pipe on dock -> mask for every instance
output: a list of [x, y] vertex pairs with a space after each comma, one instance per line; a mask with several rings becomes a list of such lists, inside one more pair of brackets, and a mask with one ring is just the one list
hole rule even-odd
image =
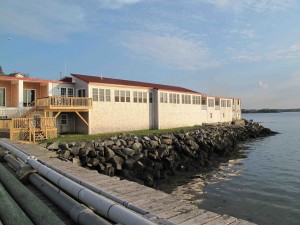
[[91, 210], [85, 206], [77, 202], [66, 194], [48, 182], [40, 176], [36, 174], [31, 174], [29, 177], [30, 182], [62, 209], [70, 216], [73, 221], [79, 224], [84, 225], [88, 225], [92, 224], [95, 225], [113, 225], [97, 215]]
[[[108, 222], [94, 213], [94, 212], [82, 204], [79, 203], [57, 188], [53, 185], [37, 174], [33, 173], [33, 174], [29, 175], [29, 181], [44, 194], [53, 202], [57, 205], [69, 215], [73, 221], [79, 224], [84, 225], [91, 225], [89, 224], [98, 225], [112, 225]], [[4, 160], [8, 162], [16, 169], [20, 168], [21, 163], [13, 157], [8, 154], [4, 156]]]
[[63, 225], [64, 223], [42, 202], [31, 192], [14, 176], [0, 163], [0, 180], [3, 185], [10, 194], [34, 224], [38, 224], [43, 225], [43, 224], [56, 225]]
[[126, 225], [153, 225], [154, 223], [150, 221], [128, 209], [104, 197], [100, 196], [94, 192], [82, 186], [58, 173], [37, 161], [34, 157], [29, 157], [25, 154], [16, 148], [8, 144], [2, 140], [0, 140], [0, 144], [8, 150], [12, 152], [19, 158], [23, 161], [25, 161], [31, 166], [38, 171], [38, 173], [45, 177], [66, 191], [74, 197], [78, 199], [89, 206], [93, 208], [100, 214], [112, 220], [112, 221]]
[[149, 211], [146, 211], [146, 210], [136, 206], [131, 203], [120, 198], [112, 194], [101, 189], [96, 187], [89, 183], [81, 180], [78, 178], [53, 166], [43, 161], [39, 160], [43, 164], [50, 168], [66, 177], [79, 184], [99, 194], [104, 196], [109, 199], [118, 203], [133, 211], [138, 213], [144, 216], [145, 215], [149, 214]]
[[2, 221], [5, 225], [33, 225], [32, 221], [31, 221], [19, 206], [10, 195], [6, 190], [2, 184], [0, 182], [0, 197], [1, 201], [0, 208], [0, 225], [2, 225]]

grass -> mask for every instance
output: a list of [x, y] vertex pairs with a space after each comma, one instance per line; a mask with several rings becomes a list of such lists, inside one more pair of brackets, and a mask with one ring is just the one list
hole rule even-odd
[[155, 130], [143, 130], [131, 131], [121, 132], [105, 133], [89, 135], [87, 134], [66, 134], [60, 135], [56, 138], [44, 140], [43, 142], [51, 143], [56, 141], [61, 142], [67, 142], [88, 140], [103, 139], [112, 137], [117, 136], [123, 134], [129, 134], [139, 136], [143, 136], [157, 134], [163, 134], [175, 132], [182, 130], [195, 130], [201, 127], [199, 126], [189, 126], [187, 127], [183, 127], [167, 129]]

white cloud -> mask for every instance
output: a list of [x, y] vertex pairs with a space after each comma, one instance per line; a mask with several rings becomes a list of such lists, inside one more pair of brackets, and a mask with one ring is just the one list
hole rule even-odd
[[232, 34], [236, 34], [245, 39], [251, 39], [256, 38], [256, 34], [254, 30], [248, 29], [242, 30], [234, 29], [233, 29], [229, 32]]
[[163, 64], [170, 66], [174, 66], [181, 69], [188, 70], [196, 70], [219, 66], [219, 62], [210, 57], [209, 50], [200, 43], [192, 40], [170, 36], [164, 36], [154, 35], [142, 33], [130, 33], [126, 39], [122, 41], [122, 45], [128, 49], [143, 56], [153, 59]]
[[204, 2], [215, 5], [217, 7], [219, 7], [237, 11], [252, 10], [259, 12], [262, 11], [273, 11], [288, 10], [293, 8], [297, 2], [296, 0], [201, 0], [199, 1]]
[[263, 88], [264, 89], [268, 89], [269, 86], [270, 85], [260, 80], [259, 83], [259, 87]]
[[299, 58], [300, 56], [300, 44], [297, 44], [299, 43], [288, 46], [289, 47], [273, 50], [267, 51], [263, 54], [257, 54], [245, 52], [237, 53], [238, 52], [233, 53], [233, 55], [232, 59], [235, 60], [242, 62], [246, 62], [265, 61], [271, 61], [282, 60]]
[[97, 3], [99, 7], [103, 8], [116, 9], [120, 8], [124, 6], [138, 3], [144, 0], [96, 0]]
[[13, 35], [18, 35], [40, 40], [56, 40], [60, 41], [65, 39], [68, 34], [84, 31], [87, 29], [87, 24], [85, 20], [85, 14], [83, 9], [77, 5], [58, 0], [44, 1], [36, 1], [24, 0], [20, 1], [12, 0], [0, 5], [0, 25], [3, 32], [7, 32]]

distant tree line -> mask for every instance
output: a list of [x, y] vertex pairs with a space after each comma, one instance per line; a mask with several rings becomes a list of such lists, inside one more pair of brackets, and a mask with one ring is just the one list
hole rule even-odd
[[300, 112], [300, 108], [290, 109], [271, 109], [267, 108], [265, 109], [242, 109], [242, 113], [273, 113], [288, 112]]
[[[15, 73], [12, 73], [6, 74], [3, 69], [1, 65], [0, 66], [0, 76], [12, 76], [17, 73], [13, 72]], [[20, 73], [25, 77], [30, 77], [30, 74], [28, 73]]]

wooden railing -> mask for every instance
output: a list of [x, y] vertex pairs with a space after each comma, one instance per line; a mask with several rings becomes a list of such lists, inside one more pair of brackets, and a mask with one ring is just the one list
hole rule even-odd
[[12, 120], [10, 119], [1, 119], [0, 122], [0, 130], [9, 130], [10, 129]]
[[14, 118], [11, 120], [10, 135], [11, 140], [18, 140], [31, 141], [35, 142], [35, 136], [36, 132], [42, 131], [45, 137], [45, 139], [57, 137], [56, 118], [50, 117], [46, 117], [48, 118]]
[[88, 109], [92, 107], [92, 100], [91, 98], [81, 97], [71, 97], [53, 96], [49, 96], [51, 97], [40, 98], [36, 100], [36, 107], [39, 108], [50, 108], [48, 109], [55, 108], [84, 108]]
[[33, 108], [29, 107], [19, 108], [15, 107], [4, 107], [6, 108], [1, 108], [0, 111], [0, 116], [4, 118], [4, 117], [7, 118], [16, 118], [21, 117], [27, 112]]

